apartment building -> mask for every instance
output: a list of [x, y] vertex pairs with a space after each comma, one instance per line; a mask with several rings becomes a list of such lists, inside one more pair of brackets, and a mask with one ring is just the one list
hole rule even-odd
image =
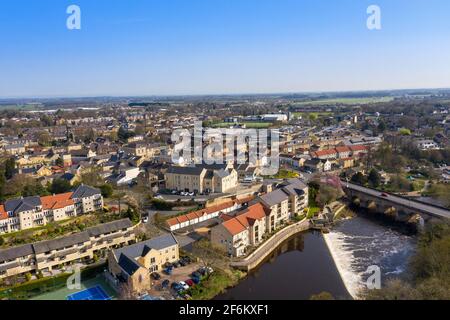
[[185, 191], [203, 193], [203, 192], [214, 193], [223, 193], [227, 192], [233, 188], [237, 187], [238, 181], [238, 174], [231, 164], [225, 164], [223, 165], [199, 165], [192, 167], [171, 166], [165, 174], [166, 180], [166, 188], [181, 191]]
[[103, 198], [99, 190], [85, 185], [81, 185], [73, 192], [49, 196], [39, 197], [36, 196], [19, 198], [6, 201], [3, 205], [0, 205], [0, 233], [8, 233], [43, 226], [50, 222], [66, 220], [76, 216], [101, 210], [103, 207]]
[[152, 239], [119, 249], [113, 250], [109, 253], [108, 260], [108, 269], [114, 281], [114, 286], [119, 288], [119, 285], [124, 283], [128, 285], [132, 292], [139, 293], [150, 289], [151, 285], [150, 274], [153, 272], [162, 270], [165, 263], [179, 261], [179, 244], [173, 234], [166, 234]]
[[220, 217], [221, 223], [211, 229], [211, 242], [225, 249], [230, 256], [240, 257], [246, 254], [248, 246], [256, 246], [262, 242], [264, 235], [271, 233], [280, 228], [283, 224], [288, 222], [291, 218], [302, 214], [308, 206], [308, 186], [298, 179], [289, 179], [273, 187], [268, 185], [268, 190], [273, 190], [261, 196], [257, 199], [257, 203], [251, 205], [247, 208], [233, 216], [229, 214], [222, 214]]
[[245, 255], [248, 246], [256, 246], [263, 241], [263, 237], [266, 232], [266, 217], [268, 212], [260, 202], [247, 208], [239, 215], [235, 217], [231, 217], [225, 214], [220, 217], [224, 222], [215, 227], [211, 231], [211, 242], [223, 248], [231, 256], [239, 257]]
[[102, 251], [113, 248], [117, 248], [135, 241], [134, 227], [129, 219], [124, 219], [89, 228], [85, 231], [64, 237], [56, 239], [0, 250], [0, 279], [27, 273], [47, 272], [57, 267], [73, 262], [80, 262], [92, 260], [94, 255]]

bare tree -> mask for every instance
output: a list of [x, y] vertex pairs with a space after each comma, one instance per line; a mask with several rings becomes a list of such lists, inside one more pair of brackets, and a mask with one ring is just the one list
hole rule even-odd
[[199, 259], [203, 266], [208, 267], [215, 265], [220, 261], [226, 259], [226, 251], [221, 247], [213, 244], [209, 241], [205, 239], [199, 241], [194, 243], [192, 247], [192, 253]]

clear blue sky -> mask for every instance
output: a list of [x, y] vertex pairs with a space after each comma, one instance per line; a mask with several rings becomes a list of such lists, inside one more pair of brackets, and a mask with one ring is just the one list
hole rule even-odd
[[[450, 87], [450, 0], [178, 0], [0, 0], [0, 97], [127, 95], [157, 95], [326, 91]], [[80, 5], [82, 12], [82, 31], [69, 31], [66, 27], [66, 8], [71, 4]], [[369, 31], [366, 27], [366, 8], [373, 3], [382, 8], [382, 31]]]

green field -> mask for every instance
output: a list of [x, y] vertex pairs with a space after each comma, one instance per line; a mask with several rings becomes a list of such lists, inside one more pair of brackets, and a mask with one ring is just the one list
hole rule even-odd
[[[262, 122], [242, 122], [244, 123], [239, 123], [241, 126], [242, 124], [246, 126], [246, 128], [253, 129], [266, 129], [271, 127], [272, 125], [272, 123]], [[224, 123], [219, 123], [211, 124], [211, 127], [216, 128], [229, 128], [229, 127], [234, 125], [233, 123], [229, 123], [223, 122]]]
[[307, 118], [311, 116], [319, 118], [318, 117], [332, 116], [334, 114], [331, 112], [309, 112], [311, 113], [303, 112], [294, 112], [293, 115], [296, 118], [302, 117], [303, 118]]
[[311, 101], [309, 101], [299, 102], [294, 105], [321, 105], [342, 104], [351, 105], [362, 104], [360, 105], [367, 104], [386, 102], [389, 102], [395, 99], [392, 97], [374, 97], [372, 98], [345, 98], [327, 99], [323, 99]]
[[38, 105], [0, 105], [0, 111], [6, 110], [10, 110], [27, 111], [31, 111], [38, 110], [42, 109], [42, 106]]

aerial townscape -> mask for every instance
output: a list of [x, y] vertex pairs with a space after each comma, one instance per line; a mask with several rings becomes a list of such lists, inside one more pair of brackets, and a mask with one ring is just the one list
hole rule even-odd
[[[107, 312], [116, 318], [159, 316], [169, 319], [211, 319], [280, 318], [282, 312], [305, 317], [309, 310], [315, 316], [336, 317], [341, 307], [345, 316], [391, 316], [383, 304], [397, 307], [405, 318], [414, 312], [439, 310], [420, 303], [450, 301], [450, 25], [448, 0], [307, 1], [303, 0], [156, 0], [110, 1], [0, 0], [0, 304], [3, 310], [35, 317], [43, 309], [47, 316], [108, 317]], [[414, 301], [404, 305], [396, 300]]]
[[[450, 218], [450, 147], [450, 91], [440, 90], [421, 91], [407, 90], [376, 93], [359, 93], [360, 97], [347, 98], [345, 94], [287, 96], [283, 95], [208, 96], [165, 98], [112, 98], [5, 100], [1, 111], [0, 230], [0, 265], [1, 297], [11, 299], [82, 299], [88, 293], [99, 299], [199, 299], [228, 298], [271, 260], [293, 249], [319, 251], [318, 244], [308, 244], [308, 237], [323, 237], [340, 273], [346, 264], [337, 257], [341, 249], [333, 235], [335, 230], [359, 221], [363, 217], [380, 228], [391, 228], [409, 240], [436, 224]], [[238, 163], [236, 159], [220, 164], [173, 162], [178, 141], [173, 141], [173, 132], [181, 129], [191, 133], [200, 122], [203, 131], [211, 128], [233, 130], [267, 129], [279, 135], [279, 169], [274, 175], [264, 175], [264, 161]], [[306, 298], [377, 298], [343, 276], [343, 286], [336, 285], [311, 292], [299, 291]], [[81, 274], [82, 286], [89, 291], [67, 289], [66, 281], [77, 269]], [[249, 155], [249, 140], [244, 140], [236, 149], [225, 146], [219, 150], [225, 160], [228, 153], [242, 152]], [[205, 150], [215, 142], [205, 137], [200, 145]], [[253, 298], [236, 291], [237, 297], [244, 299]], [[428, 294], [425, 288], [417, 288], [417, 294]], [[355, 233], [354, 227], [339, 232]], [[392, 291], [400, 280], [393, 279]]]

